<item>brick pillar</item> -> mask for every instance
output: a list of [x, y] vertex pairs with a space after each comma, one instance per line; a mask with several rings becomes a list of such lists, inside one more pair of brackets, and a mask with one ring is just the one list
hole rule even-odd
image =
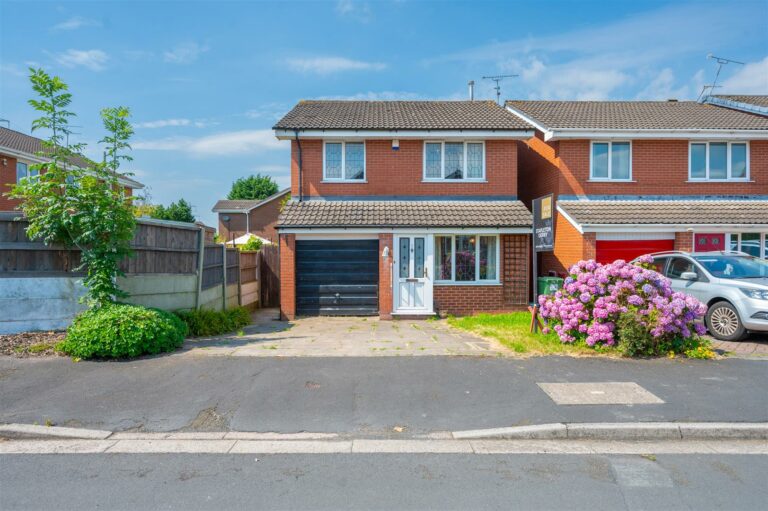
[[596, 233], [584, 233], [583, 236], [583, 256], [582, 256], [584, 260], [596, 259]]
[[[393, 301], [392, 278], [393, 246], [393, 235], [383, 233], [379, 235], [379, 309], [380, 319], [387, 320], [392, 319]], [[382, 255], [387, 247], [389, 248], [389, 257], [385, 258]]]
[[296, 287], [295, 262], [295, 234], [279, 234], [280, 252], [280, 315], [282, 320], [291, 320], [295, 318], [296, 308], [296, 301], [295, 297]]
[[676, 232], [675, 234], [674, 249], [679, 251], [692, 252], [693, 250], [693, 232]]

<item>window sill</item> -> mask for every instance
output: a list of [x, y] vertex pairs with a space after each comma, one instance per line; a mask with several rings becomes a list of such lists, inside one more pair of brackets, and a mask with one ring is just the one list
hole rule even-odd
[[422, 179], [422, 183], [486, 183], [489, 182], [485, 179], [478, 179], [472, 178], [474, 179]]
[[445, 281], [435, 281], [433, 286], [485, 286], [487, 287], [500, 286], [503, 284], [500, 282], [490, 282], [479, 281], [467, 282]]
[[320, 181], [320, 183], [337, 184], [366, 184], [368, 180], [329, 180], [325, 179]]
[[637, 181], [629, 179], [630, 180], [624, 179], [602, 179], [592, 178], [587, 181], [588, 182], [605, 183], [636, 183]]
[[750, 183], [754, 182], [753, 180], [745, 179], [690, 179], [685, 182], [690, 183]]

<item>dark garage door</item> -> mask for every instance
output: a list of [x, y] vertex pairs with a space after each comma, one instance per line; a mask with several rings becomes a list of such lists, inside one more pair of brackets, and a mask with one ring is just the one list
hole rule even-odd
[[298, 315], [378, 315], [378, 240], [296, 240], [296, 302]]

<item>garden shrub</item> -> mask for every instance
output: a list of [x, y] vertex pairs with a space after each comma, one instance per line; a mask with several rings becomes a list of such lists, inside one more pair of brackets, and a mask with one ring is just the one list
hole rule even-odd
[[195, 337], [219, 335], [236, 330], [251, 323], [250, 311], [243, 307], [237, 307], [223, 311], [216, 311], [203, 309], [199, 310], [176, 312], [176, 315], [186, 324], [189, 329], [189, 335]]
[[263, 241], [255, 236], [251, 235], [247, 241], [243, 244], [237, 246], [239, 251], [257, 251], [261, 249], [263, 244]]
[[659, 354], [668, 352], [683, 353], [698, 346], [698, 335], [705, 333], [705, 326], [699, 322], [706, 312], [706, 307], [693, 297], [672, 290], [670, 281], [652, 269], [650, 257], [644, 257], [635, 265], [619, 260], [605, 266], [592, 260], [581, 261], [572, 267], [562, 289], [549, 296], [540, 296], [541, 315], [551, 324], [562, 342], [585, 341], [588, 346], [614, 346], [619, 342], [619, 348], [628, 355]]
[[87, 310], [79, 314], [68, 329], [65, 340], [57, 345], [58, 350], [77, 358], [125, 358], [171, 351], [181, 346], [187, 333], [187, 327], [180, 319], [171, 313], [160, 310], [134, 305], [114, 303]]

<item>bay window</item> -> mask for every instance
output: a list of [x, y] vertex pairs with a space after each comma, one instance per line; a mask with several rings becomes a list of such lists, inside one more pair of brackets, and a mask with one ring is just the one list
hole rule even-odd
[[691, 142], [689, 154], [689, 180], [712, 181], [747, 180], [749, 176], [749, 167], [748, 146], [747, 142]]
[[591, 148], [590, 169], [590, 179], [595, 180], [606, 180], [629, 181], [631, 178], [631, 147], [630, 142], [626, 141], [619, 142], [613, 141], [608, 142], [592, 142]]
[[424, 169], [423, 176], [425, 180], [441, 181], [464, 180], [485, 180], [485, 164], [484, 143], [467, 141], [461, 142], [434, 142], [430, 141], [424, 143]]
[[324, 148], [323, 171], [323, 180], [328, 181], [342, 181], [359, 182], [365, 180], [365, 146], [364, 142], [351, 142], [340, 141], [336, 142], [324, 142]]
[[437, 283], [499, 283], [499, 243], [497, 235], [490, 235], [462, 234], [460, 235], [435, 235], [435, 242], [434, 273]]

